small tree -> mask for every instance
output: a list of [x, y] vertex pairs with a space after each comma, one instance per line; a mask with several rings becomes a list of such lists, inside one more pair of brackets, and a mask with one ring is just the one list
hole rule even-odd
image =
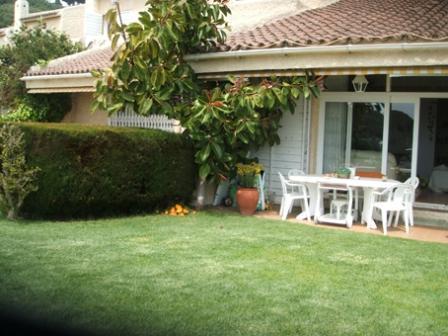
[[[20, 79], [33, 64], [40, 63], [45, 63], [52, 59], [82, 51], [82, 45], [78, 43], [73, 43], [67, 35], [40, 27], [29, 29], [24, 28], [12, 35], [10, 44], [0, 47], [0, 108], [12, 110], [25, 103], [34, 108], [38, 108], [39, 102], [43, 110], [49, 105], [46, 103], [54, 97], [57, 100], [61, 101], [60, 95], [56, 96], [45, 95], [51, 98], [35, 99], [26, 93], [25, 83]], [[67, 104], [62, 105], [67, 108]]]
[[295, 103], [300, 96], [307, 98], [312, 94], [316, 95], [320, 91], [310, 75], [290, 78], [273, 78], [249, 81], [242, 78], [230, 78], [226, 81], [214, 84], [200, 81], [184, 58], [186, 54], [210, 50], [225, 41], [226, 16], [229, 12], [226, 0], [209, 1], [205, 0], [154, 0], [147, 3], [147, 11], [141, 12], [138, 22], [123, 26], [117, 22], [117, 13], [113, 10], [107, 14], [112, 45], [116, 50], [111, 68], [95, 74], [100, 79], [97, 84], [95, 108], [105, 109], [111, 114], [121, 110], [129, 109], [145, 115], [162, 113], [179, 120], [196, 147], [195, 157], [201, 180], [229, 177], [234, 171], [236, 163], [246, 160], [250, 150], [266, 143], [272, 145], [279, 142], [278, 130], [280, 118], [285, 111], [294, 112]]
[[26, 163], [24, 134], [17, 126], [6, 124], [0, 128], [0, 204], [1, 208], [6, 214], [8, 219], [13, 220], [18, 218], [20, 210], [27, 195], [32, 192], [37, 190], [36, 179], [39, 168], [30, 168]]

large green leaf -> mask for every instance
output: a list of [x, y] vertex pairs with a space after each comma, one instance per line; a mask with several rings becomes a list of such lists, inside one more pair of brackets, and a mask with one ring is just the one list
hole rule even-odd
[[199, 168], [199, 177], [203, 180], [207, 179], [210, 172], [211, 171], [210, 167], [208, 163], [203, 163], [205, 164], [201, 164]]
[[142, 105], [141, 110], [140, 109], [141, 114], [145, 115], [149, 114], [150, 111], [153, 104], [153, 100], [150, 98], [146, 98], [148, 99], [145, 99]]
[[220, 159], [223, 157], [223, 151], [221, 147], [218, 143], [214, 142], [211, 142], [211, 146], [213, 150], [213, 151], [216, 155], [217, 158]]
[[197, 154], [197, 158], [202, 164], [202, 162], [206, 162], [210, 155], [211, 149], [211, 148], [210, 144], [208, 144], [202, 148]]

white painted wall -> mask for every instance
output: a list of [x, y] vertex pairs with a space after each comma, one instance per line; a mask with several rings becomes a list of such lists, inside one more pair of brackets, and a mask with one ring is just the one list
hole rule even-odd
[[85, 10], [85, 19], [84, 23], [85, 27], [84, 29], [85, 33], [84, 40], [85, 38], [85, 46], [92, 42], [97, 40], [101, 40], [103, 36], [103, 19], [102, 15], [90, 10]]
[[266, 176], [266, 185], [267, 193], [271, 202], [279, 203], [282, 195], [281, 186], [278, 174], [280, 172], [286, 176], [291, 169], [297, 169], [306, 171], [307, 132], [307, 119], [305, 113], [305, 104], [303, 98], [297, 103], [295, 114], [285, 113], [281, 121], [282, 127], [279, 132], [281, 144], [271, 147], [267, 145], [253, 154], [258, 158], [265, 168]]

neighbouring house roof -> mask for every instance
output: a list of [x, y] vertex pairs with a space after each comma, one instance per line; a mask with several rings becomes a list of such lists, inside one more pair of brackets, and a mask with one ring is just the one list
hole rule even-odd
[[87, 50], [79, 53], [67, 56], [51, 61], [45, 67], [34, 66], [27, 72], [26, 76], [36, 76], [55, 75], [88, 73], [95, 70], [100, 70], [110, 66], [113, 52], [109, 46], [105, 47]]
[[59, 17], [62, 9], [57, 9], [55, 10], [43, 11], [32, 13], [29, 14], [21, 19], [22, 22], [27, 22], [39, 20], [45, 18]]
[[225, 44], [220, 47], [220, 51], [275, 48], [282, 47], [304, 47], [314, 45], [377, 43], [404, 41], [408, 42], [419, 41], [448, 41], [448, 0], [341, 0], [325, 7], [310, 10], [269, 22], [250, 30], [243, 31], [230, 36]]

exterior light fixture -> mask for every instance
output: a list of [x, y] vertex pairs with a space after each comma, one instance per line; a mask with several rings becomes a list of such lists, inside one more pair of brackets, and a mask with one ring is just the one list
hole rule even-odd
[[365, 92], [369, 82], [368, 81], [364, 75], [356, 75], [352, 82], [353, 86], [355, 92], [361, 93]]

